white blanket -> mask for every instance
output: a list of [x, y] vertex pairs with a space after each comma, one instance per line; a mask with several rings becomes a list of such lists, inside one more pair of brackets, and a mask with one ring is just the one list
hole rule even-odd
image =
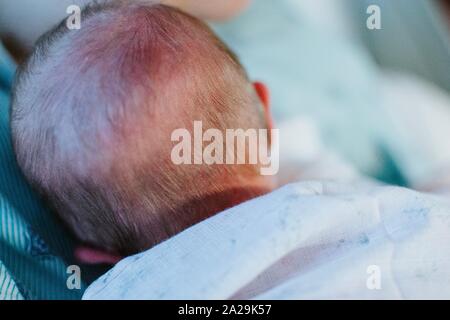
[[263, 197], [241, 204], [194, 226], [144, 253], [124, 259], [109, 272], [92, 284], [85, 293], [84, 299], [290, 299], [351, 299], [387, 299], [450, 298], [450, 204], [444, 199], [399, 188], [324, 182], [303, 182], [289, 185]]

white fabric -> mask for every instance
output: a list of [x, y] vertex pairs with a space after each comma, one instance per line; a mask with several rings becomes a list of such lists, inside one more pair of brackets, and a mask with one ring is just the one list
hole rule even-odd
[[194, 226], [144, 253], [124, 259], [109, 272], [92, 284], [85, 293], [84, 299], [199, 299], [260, 298], [266, 299], [333, 298], [382, 299], [450, 298], [450, 205], [446, 200], [401, 188], [368, 186], [330, 182], [302, 182], [286, 186], [272, 193], [230, 209]]

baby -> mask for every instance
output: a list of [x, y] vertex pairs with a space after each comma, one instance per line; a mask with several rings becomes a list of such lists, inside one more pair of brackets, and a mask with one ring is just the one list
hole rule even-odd
[[178, 128], [192, 128], [193, 121], [201, 121], [204, 129], [270, 129], [267, 88], [260, 83], [252, 84], [235, 56], [204, 23], [176, 9], [158, 4], [135, 4], [109, 3], [90, 6], [83, 11], [81, 30], [69, 30], [64, 22], [40, 38], [30, 58], [20, 67], [15, 82], [11, 113], [12, 139], [18, 163], [27, 179], [82, 243], [97, 252], [118, 256], [128, 255], [147, 249], [198, 222], [236, 204], [268, 192], [274, 187], [273, 178], [260, 175], [261, 164], [177, 165], [170, 160], [172, 147], [171, 133]]

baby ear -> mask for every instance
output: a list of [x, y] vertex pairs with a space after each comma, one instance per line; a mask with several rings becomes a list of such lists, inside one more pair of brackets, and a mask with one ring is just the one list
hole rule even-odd
[[266, 85], [264, 83], [260, 82], [254, 82], [253, 85], [256, 92], [261, 102], [264, 109], [264, 113], [266, 120], [267, 125], [269, 129], [272, 129], [274, 125], [272, 116], [270, 108], [271, 107], [270, 96], [270, 91]]
[[91, 265], [102, 264], [106, 264], [113, 265], [120, 261], [123, 257], [111, 254], [100, 250], [85, 246], [80, 246], [75, 249], [74, 255], [76, 260], [77, 260], [81, 263]]
[[266, 109], [269, 109], [270, 107], [270, 92], [268, 88], [264, 83], [257, 81], [258, 82], [254, 82], [253, 85], [258, 96]]

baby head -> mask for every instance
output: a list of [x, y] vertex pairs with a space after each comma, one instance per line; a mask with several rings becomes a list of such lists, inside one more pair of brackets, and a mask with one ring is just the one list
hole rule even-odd
[[234, 54], [224, 45], [204, 23], [178, 10], [161, 5], [124, 4], [118, 3], [94, 5], [83, 10], [81, 30], [68, 30], [64, 22], [40, 38], [30, 58], [19, 68], [13, 92], [11, 123], [14, 147], [18, 163], [27, 179], [82, 242], [115, 254], [128, 255], [148, 248], [217, 212], [269, 191], [272, 186], [271, 179], [260, 175], [260, 164], [234, 165], [176, 165], [171, 161], [172, 142], [170, 133], [179, 128], [192, 129], [194, 121], [201, 121], [204, 129], [267, 129], [267, 97], [265, 89], [261, 84], [253, 86]]

